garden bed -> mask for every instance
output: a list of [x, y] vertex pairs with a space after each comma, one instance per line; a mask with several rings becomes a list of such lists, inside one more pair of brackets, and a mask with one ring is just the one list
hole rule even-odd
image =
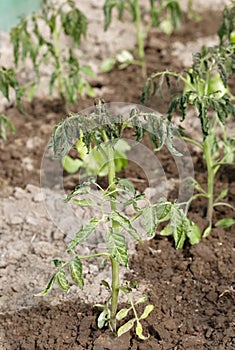
[[[155, 308], [144, 324], [144, 328], [151, 336], [146, 342], [139, 341], [130, 331], [119, 338], [114, 338], [109, 330], [97, 330], [96, 322], [99, 312], [92, 307], [94, 303], [100, 302], [100, 287], [91, 283], [98, 273], [93, 264], [86, 272], [89, 276], [88, 287], [92, 292], [90, 298], [83, 297], [77, 298], [74, 292], [63, 296], [57, 291], [44, 299], [33, 297], [43, 286], [48, 276], [51, 254], [63, 251], [65, 237], [50, 222], [42, 206], [38, 189], [40, 178], [40, 167], [43, 154], [52, 132], [53, 126], [65, 116], [64, 107], [59, 99], [51, 101], [37, 97], [30, 103], [24, 102], [26, 114], [22, 116], [14, 106], [9, 106], [5, 112], [16, 127], [16, 135], [10, 135], [7, 141], [0, 144], [0, 195], [2, 203], [0, 225], [3, 253], [0, 268], [2, 280], [0, 295], [1, 308], [0, 321], [1, 325], [0, 342], [0, 349], [11, 350], [53, 349], [58, 350], [92, 350], [205, 350], [211, 349], [222, 350], [231, 350], [235, 348], [235, 325], [234, 321], [235, 303], [234, 269], [235, 263], [235, 238], [233, 226], [228, 229], [214, 228], [210, 236], [195, 246], [186, 245], [183, 249], [176, 251], [172, 240], [158, 235], [153, 239], [138, 245], [131, 259], [128, 279], [138, 281], [140, 291], [148, 295]], [[180, 55], [179, 47], [193, 48], [195, 42], [200, 43], [208, 39], [213, 40], [221, 19], [220, 12], [203, 12], [203, 20], [197, 23], [185, 20], [182, 30], [170, 37], [154, 32], [150, 36], [146, 46], [146, 54], [148, 73], [167, 69], [182, 70], [186, 64]], [[122, 102], [139, 103], [143, 82], [139, 67], [130, 66], [124, 71], [115, 70], [107, 74], [100, 75], [90, 83], [106, 102]], [[219, 195], [221, 188], [229, 188], [228, 199], [234, 206], [235, 190], [235, 167], [225, 167], [217, 174], [216, 191]], [[205, 213], [207, 203], [203, 200], [195, 200], [189, 214], [202, 230], [206, 227]], [[142, 190], [149, 186], [143, 174], [132, 164], [122, 172], [125, 177], [135, 179], [134, 183], [137, 189]], [[201, 154], [191, 149], [195, 170], [195, 178], [200, 179], [201, 185], [207, 181]], [[177, 177], [174, 161], [164, 151], [159, 156], [168, 179]], [[164, 99], [155, 97], [150, 99], [148, 106], [162, 113], [167, 111], [168, 96], [166, 92]], [[234, 214], [230, 208], [223, 207], [215, 211], [215, 222], [223, 217], [235, 218]], [[83, 98], [73, 110], [78, 112], [93, 104], [92, 99]], [[71, 188], [75, 180], [70, 177], [64, 178], [65, 187]], [[180, 43], [176, 52], [175, 44], [176, 40]], [[175, 187], [170, 195], [174, 198]], [[94, 289], [98, 291], [98, 295], [94, 295]], [[191, 128], [196, 127], [192, 120]]]

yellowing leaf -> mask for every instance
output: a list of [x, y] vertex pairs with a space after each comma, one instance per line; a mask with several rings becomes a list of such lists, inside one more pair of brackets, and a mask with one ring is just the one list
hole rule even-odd
[[140, 318], [141, 319], [146, 319], [151, 312], [153, 311], [154, 307], [154, 305], [150, 304], [146, 306], [143, 313]]
[[135, 321], [135, 319], [132, 319], [130, 320], [118, 329], [117, 333], [118, 337], [129, 331], [134, 325]]

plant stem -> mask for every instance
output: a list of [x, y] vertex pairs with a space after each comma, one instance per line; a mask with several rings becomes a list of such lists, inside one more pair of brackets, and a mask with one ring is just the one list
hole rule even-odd
[[[116, 317], [118, 301], [119, 291], [119, 264], [114, 258], [110, 256], [110, 258], [112, 266], [112, 285], [111, 308], [111, 315], [110, 324], [112, 331], [116, 332]], [[107, 144], [108, 162], [108, 169], [109, 167], [108, 177], [110, 189], [111, 192], [113, 192], [110, 196], [110, 201], [111, 211], [116, 211], [117, 208], [116, 203], [116, 185], [114, 181], [115, 179], [115, 169], [114, 156], [114, 152], [112, 144]], [[115, 233], [119, 230], [119, 226], [117, 222], [114, 220], [112, 222], [112, 228]]]
[[207, 193], [208, 197], [207, 212], [207, 219], [209, 223], [209, 227], [211, 228], [212, 226], [213, 206], [213, 202], [214, 198], [213, 193], [214, 195], [214, 179], [215, 175], [214, 171], [213, 166], [212, 152], [210, 148], [210, 135], [206, 137], [206, 138], [203, 145], [208, 175], [207, 184]]
[[140, 62], [140, 65], [142, 69], [142, 75], [145, 79], [146, 75], [146, 66], [145, 61], [144, 42], [144, 35], [142, 30], [141, 21], [141, 14], [139, 0], [135, 0], [134, 5], [136, 13], [136, 18], [135, 22], [137, 33], [137, 42], [138, 54]]
[[58, 84], [59, 93], [63, 101], [65, 101], [65, 97], [63, 92], [63, 88], [62, 71], [62, 66], [60, 58], [61, 54], [60, 51], [60, 47], [59, 43], [60, 39], [60, 33], [55, 29], [53, 33], [53, 37], [54, 53], [57, 74]]

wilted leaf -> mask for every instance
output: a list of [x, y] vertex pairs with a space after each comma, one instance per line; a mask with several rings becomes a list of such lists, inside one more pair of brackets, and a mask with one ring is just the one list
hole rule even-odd
[[106, 306], [105, 308], [101, 313], [98, 318], [98, 328], [101, 329], [106, 325], [110, 318], [110, 314], [111, 314], [109, 309]]
[[157, 221], [156, 210], [154, 206], [148, 205], [143, 210], [143, 215], [144, 221], [143, 221], [145, 228], [147, 232], [147, 236], [149, 237], [153, 237], [155, 235], [157, 226]]

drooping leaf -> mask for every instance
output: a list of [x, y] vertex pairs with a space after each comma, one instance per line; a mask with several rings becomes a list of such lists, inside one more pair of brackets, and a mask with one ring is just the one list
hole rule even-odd
[[72, 201], [77, 205], [83, 207], [85, 207], [94, 206], [95, 204], [94, 200], [91, 198], [86, 198], [82, 199], [79, 200], [75, 199]]
[[125, 238], [122, 234], [116, 232], [115, 233], [111, 227], [107, 233], [106, 239], [107, 243], [107, 247], [110, 254], [118, 263], [126, 267], [128, 266], [128, 257], [127, 244]]
[[94, 232], [100, 220], [97, 218], [93, 218], [85, 225], [81, 227], [81, 228], [78, 232], [73, 240], [68, 244], [67, 248], [68, 252], [69, 252], [82, 242], [85, 242]]
[[136, 328], [135, 332], [136, 330], [136, 335], [142, 340], [146, 340], [150, 337], [149, 336], [147, 337], [143, 335], [143, 328], [140, 322], [139, 321], [138, 319], [137, 321]]
[[90, 193], [90, 190], [91, 186], [94, 182], [95, 181], [94, 178], [90, 178], [90, 179], [75, 187], [76, 188], [72, 191], [70, 193], [64, 200], [64, 202], [68, 202], [69, 201], [76, 196], [82, 195]]
[[155, 235], [157, 226], [157, 221], [156, 208], [151, 205], [147, 205], [143, 210], [143, 219], [144, 226], [146, 230], [147, 234], [148, 237], [152, 237]]
[[69, 264], [69, 271], [72, 279], [79, 287], [83, 288], [84, 286], [84, 281], [82, 275], [82, 263], [80, 259], [76, 256]]
[[56, 278], [57, 273], [55, 273], [50, 279], [48, 283], [43, 291], [35, 295], [36, 296], [44, 296], [50, 292], [52, 288]]
[[65, 291], [68, 291], [70, 288], [68, 281], [66, 277], [65, 271], [62, 269], [60, 269], [56, 274], [56, 281], [58, 285], [60, 288], [61, 289]]

